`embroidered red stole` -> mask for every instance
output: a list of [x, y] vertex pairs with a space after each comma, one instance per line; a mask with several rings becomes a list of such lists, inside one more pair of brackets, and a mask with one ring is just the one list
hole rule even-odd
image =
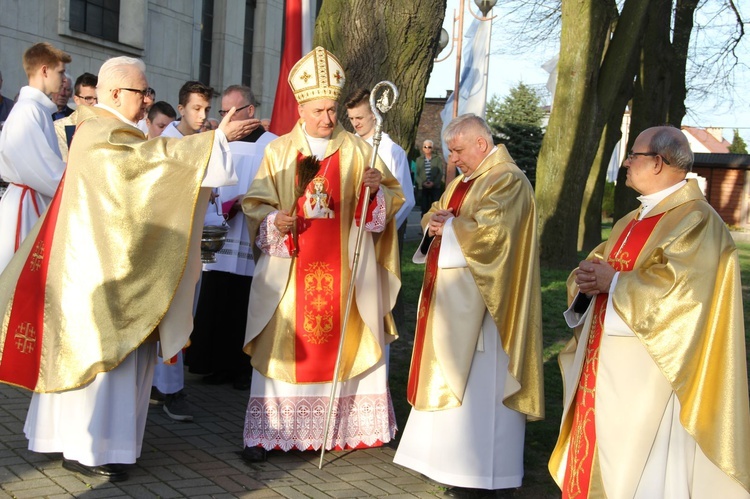
[[[563, 499], [588, 498], [596, 449], [595, 407], [596, 383], [600, 347], [608, 299], [608, 294], [598, 294], [594, 304], [592, 321], [587, 344], [584, 362], [574, 402], [575, 409], [571, 430], [567, 464], [562, 493]], [[639, 220], [632, 220], [620, 236], [611, 251], [606, 261], [617, 271], [629, 271], [633, 269], [635, 262], [657, 223], [663, 214]]]
[[[435, 236], [430, 245], [427, 255], [425, 273], [420, 298], [414, 344], [407, 389], [407, 399], [412, 406], [416, 403], [419, 380], [419, 375], [425, 339], [428, 316], [434, 292], [438, 269], [438, 261], [441, 244], [442, 236]], [[462, 204], [473, 182], [472, 180], [466, 182], [460, 182], [453, 192], [448, 204], [448, 208], [453, 208], [454, 215], [458, 216]]]
[[[296, 378], [299, 383], [330, 381], [333, 375], [341, 329], [341, 208], [341, 177], [338, 151], [322, 161], [318, 175], [307, 187], [305, 195], [297, 203], [299, 253], [296, 257], [296, 323], [295, 334]], [[305, 218], [305, 212], [319, 215], [330, 209], [329, 218]]]
[[46, 282], [56, 223], [63, 191], [65, 178], [64, 174], [49, 207], [45, 218], [17, 281], [12, 303], [0, 366], [0, 379], [8, 383], [33, 390], [36, 386], [39, 375], [44, 329], [44, 315], [46, 296]]

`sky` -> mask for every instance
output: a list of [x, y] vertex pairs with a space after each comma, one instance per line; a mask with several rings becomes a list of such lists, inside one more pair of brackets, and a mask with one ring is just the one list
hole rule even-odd
[[[503, 21], [514, 13], [502, 10], [502, 0], [500, 0], [490, 15], [498, 16], [493, 20], [489, 74], [488, 99], [495, 95], [502, 99], [520, 82], [544, 90], [549, 74], [540, 66], [558, 54], [559, 44], [553, 42], [529, 52], [516, 52], [508, 41], [502, 37]], [[688, 114], [683, 121], [684, 125], [703, 127], [724, 127], [724, 136], [731, 142], [734, 128], [738, 128], [741, 136], [750, 144], [750, 69], [746, 66], [735, 72], [734, 83], [735, 94], [732, 102], [717, 93], [706, 97], [688, 94], [687, 102]], [[456, 66], [456, 48], [445, 61], [435, 63], [426, 92], [426, 97], [444, 97], [448, 89], [453, 89]], [[454, 15], [459, 5], [459, 0], [447, 0], [447, 8], [443, 26], [451, 35]], [[750, 33], [747, 33], [737, 52], [740, 62], [750, 66]], [[467, 10], [470, 6], [476, 14], [478, 10], [472, 0], [465, 0], [464, 31], [468, 29], [473, 18]], [[451, 47], [451, 43], [438, 55], [438, 59], [445, 57]], [[699, 16], [710, 16], [711, 12], [702, 12], [695, 17], [698, 25], [702, 20]], [[750, 18], [750, 8], [741, 13], [746, 20]], [[692, 37], [694, 43], [703, 42]]]

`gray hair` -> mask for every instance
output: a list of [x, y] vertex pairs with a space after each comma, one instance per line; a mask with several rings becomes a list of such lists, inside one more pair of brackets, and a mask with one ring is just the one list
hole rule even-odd
[[651, 138], [649, 146], [650, 150], [660, 155], [666, 163], [674, 168], [688, 172], [692, 170], [694, 160], [694, 156], [687, 139], [681, 131], [674, 127], [670, 126], [660, 126], [656, 131]]
[[434, 146], [434, 145], [433, 141], [429, 139], [425, 139], [423, 142], [423, 146], [428, 143], [429, 143], [430, 146]]
[[246, 103], [253, 106], [258, 107], [259, 105], [250, 87], [243, 85], [232, 85], [227, 87], [222, 94], [222, 98], [233, 92], [237, 92], [241, 94], [243, 98]]
[[120, 56], [111, 58], [104, 62], [99, 71], [98, 76], [97, 93], [101, 90], [108, 91], [115, 86], [121, 84], [122, 81], [130, 76], [130, 71], [134, 67], [144, 74], [146, 70], [145, 63], [140, 59], [124, 56]]
[[443, 132], [443, 143], [448, 143], [452, 141], [459, 135], [465, 134], [469, 132], [473, 132], [487, 141], [490, 146], [494, 144], [491, 130], [483, 118], [470, 113], [455, 117], [448, 125]]

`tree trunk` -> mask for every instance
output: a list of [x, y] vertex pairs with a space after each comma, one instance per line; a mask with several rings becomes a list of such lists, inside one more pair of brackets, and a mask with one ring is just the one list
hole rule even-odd
[[686, 113], [685, 100], [687, 95], [686, 78], [686, 67], [691, 35], [693, 28], [693, 21], [694, 13], [698, 5], [698, 0], [677, 0], [675, 11], [674, 31], [672, 44], [673, 64], [671, 83], [671, 99], [668, 110], [667, 121], [675, 127], [680, 127]]
[[362, 87], [370, 89], [378, 82], [384, 80], [392, 81], [399, 89], [400, 95], [391, 111], [385, 115], [383, 129], [408, 152], [412, 148], [423, 106], [428, 80], [438, 48], [439, 36], [446, 10], [446, 0], [407, 0], [396, 2], [374, 2], [370, 0], [324, 0], [317, 19], [313, 45], [320, 45], [333, 52], [343, 65], [346, 75], [346, 80], [339, 106], [339, 119], [348, 127], [344, 102], [355, 89]]
[[602, 131], [616, 105], [618, 93], [623, 79], [632, 78], [628, 67], [633, 53], [639, 46], [641, 27], [647, 10], [648, 0], [626, 0], [617, 26], [605, 53], [610, 24], [616, 11], [615, 3], [598, 0], [563, 0], [562, 7], [561, 46], [558, 68], [558, 81], [549, 123], [540, 154], [537, 172], [537, 195], [542, 263], [548, 267], [569, 268], [577, 263], [578, 226], [586, 180], [597, 152]]
[[587, 253], [602, 242], [602, 206], [607, 172], [614, 148], [622, 136], [622, 115], [613, 114], [604, 129], [593, 165], [586, 184], [579, 228], [578, 250]]
[[[686, 96], [685, 73], [689, 41], [693, 23], [692, 17], [698, 0], [677, 0], [674, 36], [671, 42], [671, 20], [672, 0], [653, 0], [649, 9], [649, 15], [641, 53], [641, 66], [634, 87], [631, 121], [628, 144], [628, 151], [639, 134], [647, 128], [669, 123], [679, 128], [685, 113], [685, 100]], [[636, 192], [625, 186], [625, 171], [620, 170], [615, 191], [615, 221], [639, 206]]]

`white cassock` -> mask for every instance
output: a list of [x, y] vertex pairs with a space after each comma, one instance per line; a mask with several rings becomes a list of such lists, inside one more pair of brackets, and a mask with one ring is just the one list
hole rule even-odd
[[[502, 402], [505, 390], [509, 359], [499, 343], [499, 333], [489, 312], [485, 311], [477, 348], [474, 355], [461, 407], [437, 411], [419, 411], [412, 408], [394, 459], [395, 463], [417, 471], [440, 483], [452, 486], [483, 489], [515, 488], [521, 485], [523, 474], [523, 453], [526, 416], [505, 406]], [[470, 272], [450, 224], [445, 224], [437, 267]], [[438, 278], [433, 309], [455, 309], [451, 294], [439, 288], [450, 285]], [[418, 250], [413, 259], [415, 263], [425, 263], [425, 255]], [[481, 296], [477, 288], [476, 296]]]
[[[96, 466], [115, 463], [133, 464], [140, 455], [148, 409], [148, 405], [156, 355], [156, 344], [145, 342], [112, 371], [98, 374], [90, 384], [83, 388], [54, 394], [33, 394], [24, 429], [29, 442], [29, 450], [46, 453], [61, 452], [64, 457], [88, 466]], [[194, 217], [186, 268], [170, 307], [159, 325], [162, 351], [167, 358], [174, 356], [186, 343], [192, 329], [192, 306], [195, 289], [201, 269], [200, 246], [203, 217]], [[211, 188], [236, 182], [228, 144], [224, 133], [217, 130], [206, 174], [200, 191], [198, 203], [207, 203]], [[110, 108], [99, 104], [127, 123], [135, 125]]]
[[0, 200], [0, 272], [6, 267], [16, 250], [16, 241], [21, 242], [47, 207], [57, 188], [65, 168], [65, 164], [62, 160], [51, 115], [58, 107], [38, 89], [25, 85], [20, 91], [18, 100], [7, 119], [0, 135], [0, 177], [10, 183], [7, 190]]
[[[404, 150], [391, 139], [387, 133], [383, 132], [381, 140], [378, 149], [378, 156], [386, 165], [394, 176], [400, 183], [404, 197], [404, 202], [395, 216], [397, 228], [401, 228], [402, 224], [406, 223], [409, 214], [415, 206], [414, 190], [411, 178], [408, 158]], [[365, 141], [372, 146], [374, 135]]]

